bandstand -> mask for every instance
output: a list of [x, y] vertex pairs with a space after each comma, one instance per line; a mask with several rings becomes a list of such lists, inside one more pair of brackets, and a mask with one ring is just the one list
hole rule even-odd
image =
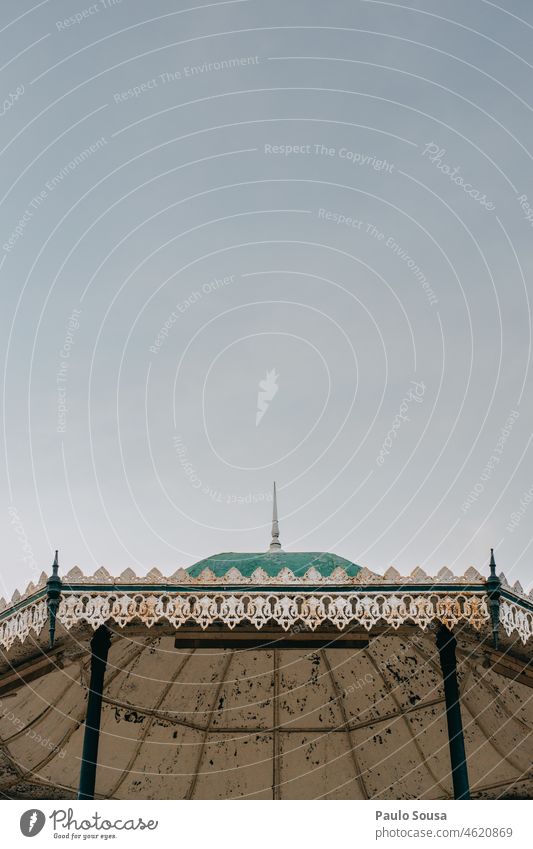
[[1, 672], [0, 677], [0, 790], [4, 798], [285, 799], [362, 799], [533, 798], [531, 667], [533, 602], [517, 582], [512, 588], [497, 572], [493, 554], [486, 577], [471, 567], [460, 577], [445, 569], [430, 578], [419, 568], [404, 578], [391, 568], [381, 576], [330, 553], [282, 551], [274, 515], [272, 544], [265, 554], [227, 553], [214, 556], [165, 578], [156, 568], [141, 578], [128, 569], [115, 579], [103, 568], [86, 578], [77, 567], [60, 576], [57, 554], [51, 574], [12, 598], [0, 613]]

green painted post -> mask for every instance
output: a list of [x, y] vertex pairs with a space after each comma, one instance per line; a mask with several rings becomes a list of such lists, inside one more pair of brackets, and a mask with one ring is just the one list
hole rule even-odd
[[82, 760], [81, 765], [78, 799], [94, 799], [100, 728], [103, 685], [107, 662], [108, 653], [111, 641], [109, 629], [105, 626], [100, 626], [95, 632], [91, 640], [91, 672], [84, 735]]
[[442, 624], [437, 632], [436, 641], [439, 654], [444, 684], [447, 723], [454, 795], [455, 799], [470, 799], [469, 781], [460, 705], [456, 658], [456, 637]]
[[62, 583], [58, 573], [59, 566], [58, 559], [58, 549], [55, 553], [54, 562], [52, 566], [52, 573], [47, 582], [47, 600], [49, 627], [49, 647], [53, 649], [55, 640], [56, 620], [57, 612], [60, 602]]
[[494, 555], [494, 551], [491, 547], [490, 571], [490, 575], [486, 582], [488, 598], [489, 598], [489, 607], [491, 618], [492, 640], [494, 649], [498, 649], [499, 645], [499, 623], [500, 609], [501, 587], [501, 582], [496, 573], [496, 565]]

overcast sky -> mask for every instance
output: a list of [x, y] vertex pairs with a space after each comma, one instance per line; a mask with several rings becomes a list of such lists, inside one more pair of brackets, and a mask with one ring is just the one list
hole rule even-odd
[[392, 564], [405, 574], [420, 566], [433, 575], [444, 565], [461, 574], [471, 564], [486, 573], [490, 546], [510, 579], [531, 586], [533, 503], [531, 333], [530, 293], [533, 251], [532, 84], [533, 9], [527, 0], [413, 3], [297, 0], [235, 0], [228, 2], [101, 0], [97, 3], [19, 0], [1, 4], [0, 269], [3, 402], [1, 516], [3, 595], [48, 571], [53, 549], [59, 548], [63, 572], [78, 564], [87, 574], [104, 565], [114, 575], [129, 567], [143, 575], [155, 565], [167, 574], [218, 551], [261, 551], [268, 547], [272, 480], [277, 480], [282, 544], [289, 550], [332, 551], [380, 573]]

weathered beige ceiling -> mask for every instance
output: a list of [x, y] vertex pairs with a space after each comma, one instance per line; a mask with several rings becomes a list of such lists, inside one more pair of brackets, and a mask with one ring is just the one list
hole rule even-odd
[[[109, 657], [105, 688], [96, 790], [97, 798], [202, 799], [247, 798], [280, 799], [448, 798], [452, 796], [442, 679], [432, 633], [424, 634], [414, 627], [411, 634], [372, 637], [367, 649], [273, 650], [225, 651], [221, 649], [177, 650], [172, 635], [150, 639], [145, 633], [115, 637]], [[0, 793], [7, 798], [72, 798], [77, 791], [85, 714], [89, 659], [85, 642], [80, 652], [66, 653], [57, 667], [1, 696], [0, 736], [1, 740]], [[464, 632], [459, 638], [459, 664], [463, 719], [472, 793], [477, 798], [533, 797], [532, 753], [533, 691], [507, 670], [503, 675], [489, 667], [478, 636]]]

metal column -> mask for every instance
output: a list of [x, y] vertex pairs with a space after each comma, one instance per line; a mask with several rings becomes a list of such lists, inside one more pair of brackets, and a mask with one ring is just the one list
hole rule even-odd
[[82, 760], [81, 765], [78, 799], [94, 799], [100, 728], [103, 685], [111, 639], [109, 629], [105, 626], [99, 626], [91, 640], [91, 672], [84, 735]]
[[470, 799], [469, 781], [459, 698], [456, 657], [456, 640], [454, 635], [442, 624], [437, 633], [436, 640], [444, 682], [447, 724], [454, 795], [454, 799]]

